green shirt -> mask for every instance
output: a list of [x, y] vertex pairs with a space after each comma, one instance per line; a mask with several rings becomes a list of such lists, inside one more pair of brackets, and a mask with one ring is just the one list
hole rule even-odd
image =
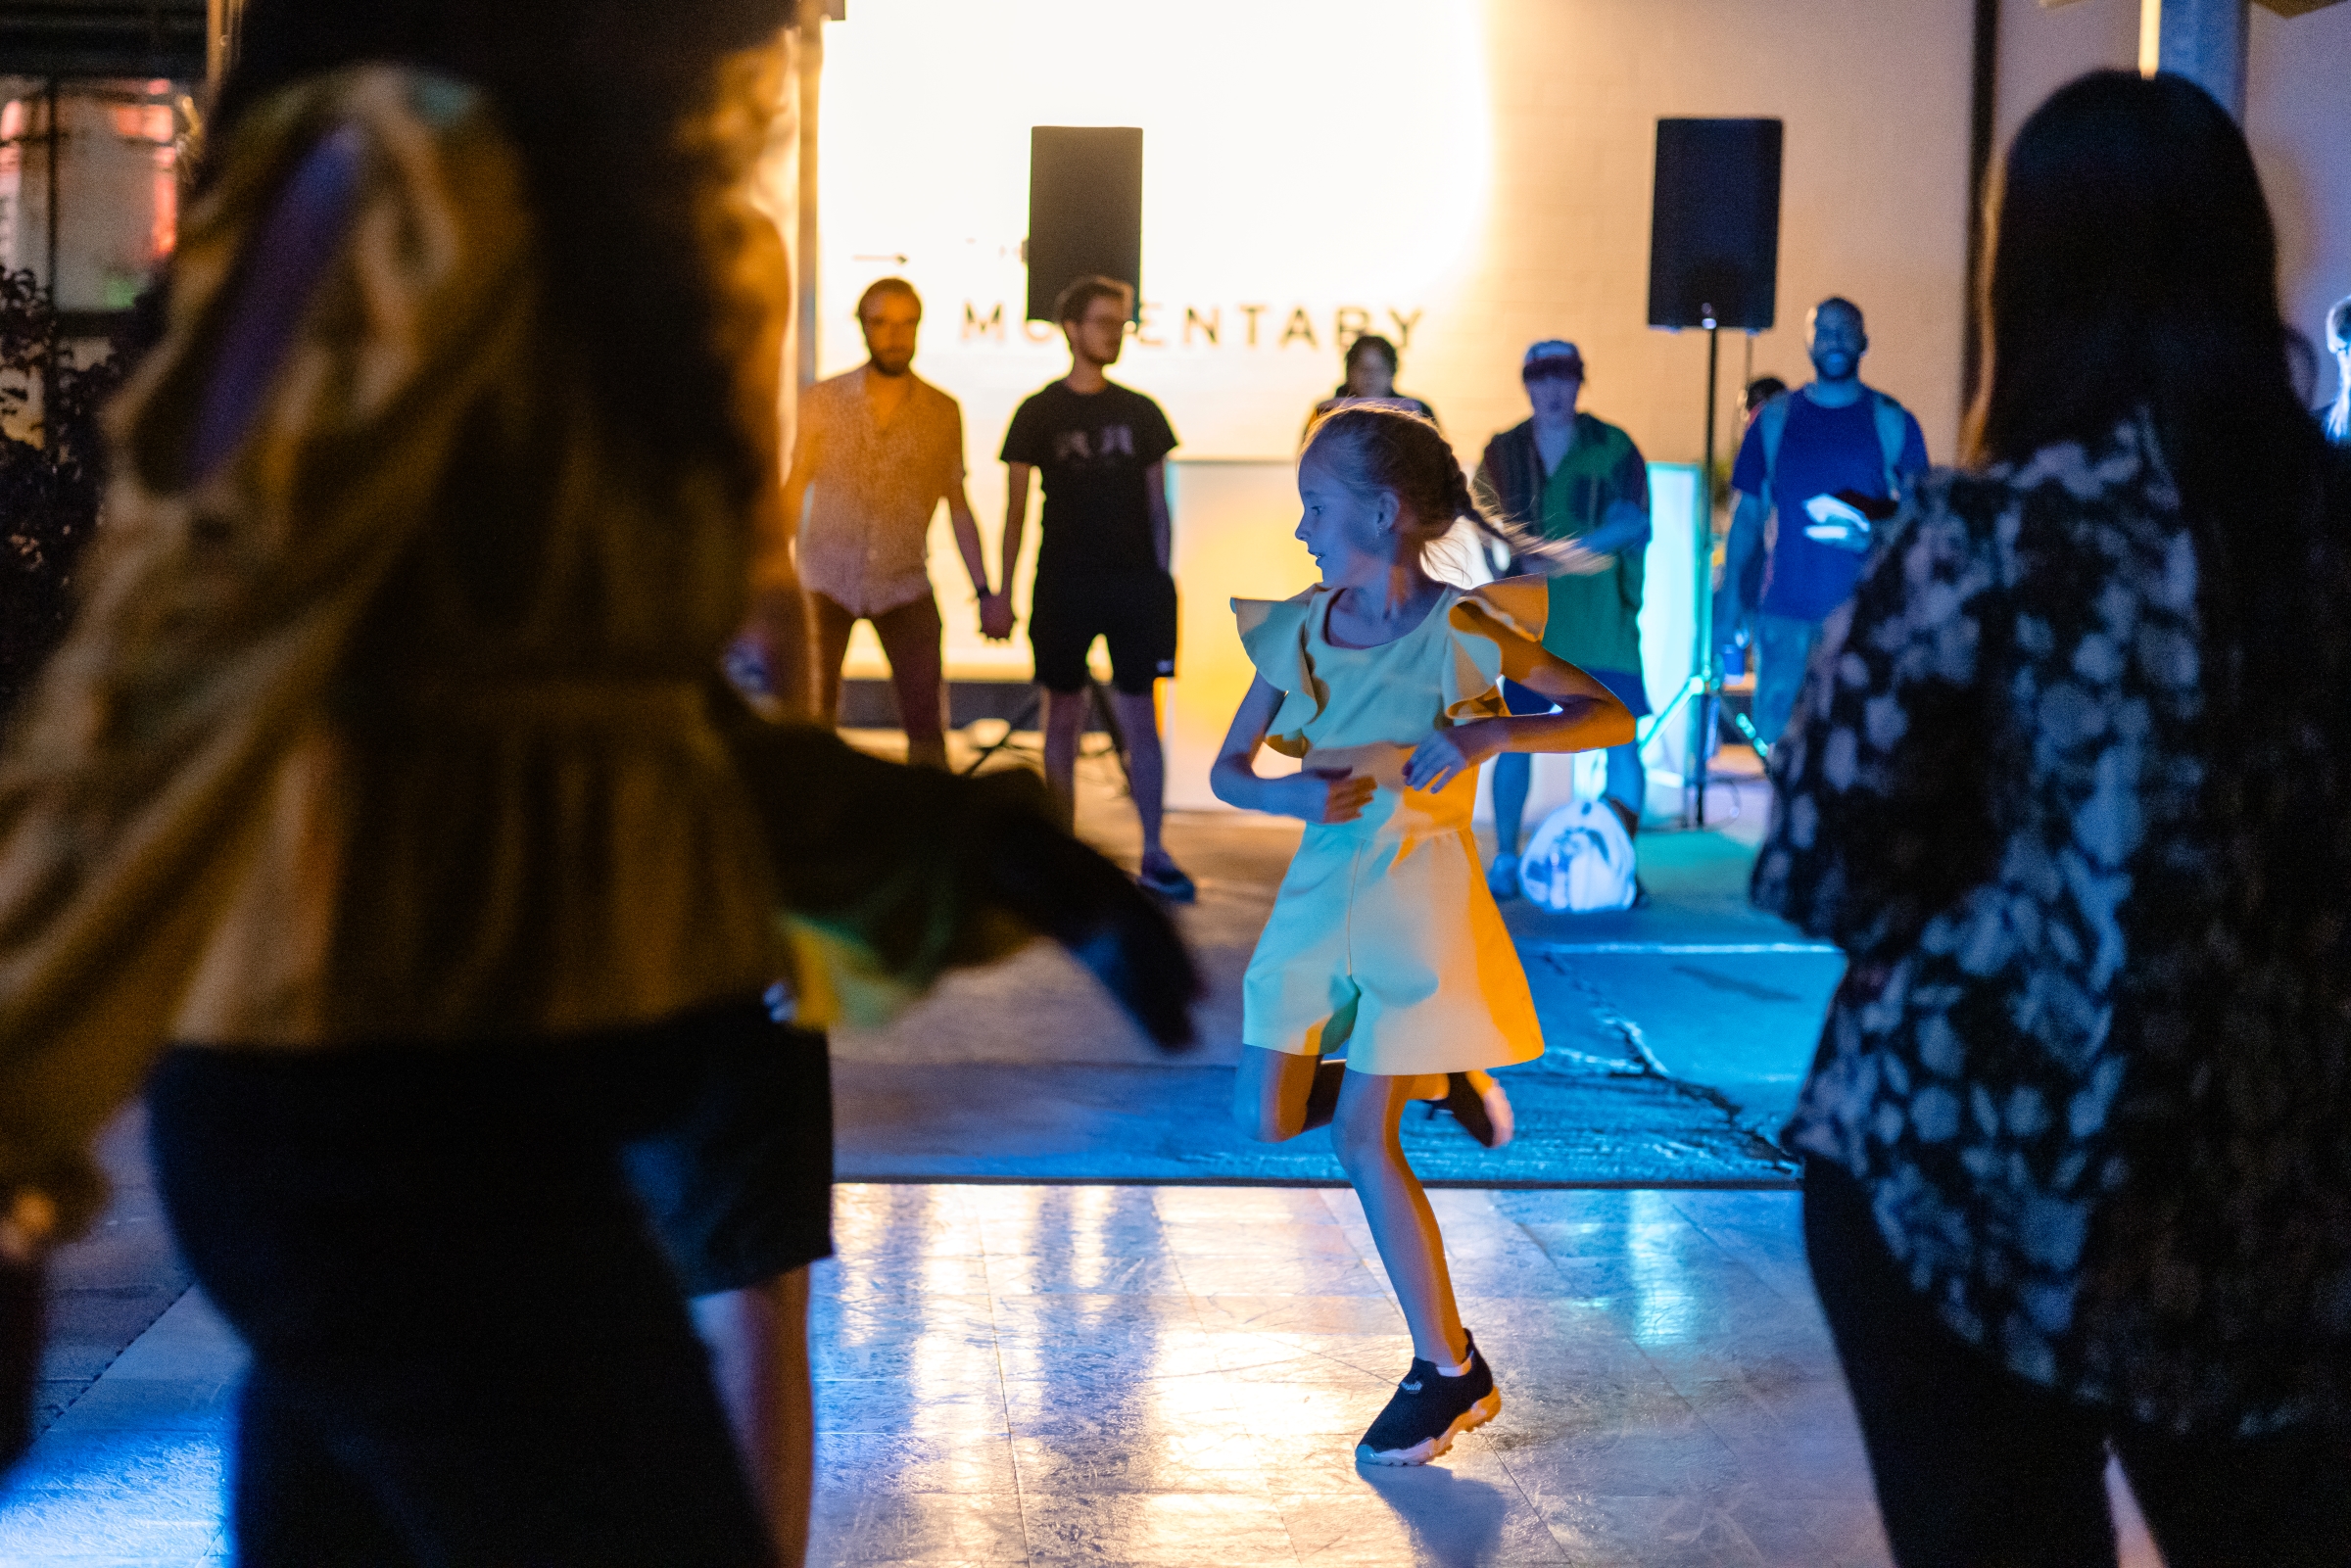
[[[1550, 579], [1549, 616], [1542, 644], [1555, 655], [1581, 668], [1639, 674], [1642, 668], [1638, 624], [1644, 590], [1645, 548], [1638, 547], [1615, 554], [1611, 568], [1587, 576], [1565, 575]], [[1546, 479], [1535, 526], [1549, 540], [1577, 539], [1600, 527], [1611, 505], [1623, 499], [1648, 509], [1646, 463], [1627, 433], [1587, 413], [1577, 414], [1575, 443]]]

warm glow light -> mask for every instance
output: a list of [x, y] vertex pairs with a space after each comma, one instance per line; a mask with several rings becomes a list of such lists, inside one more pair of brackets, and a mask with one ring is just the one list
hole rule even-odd
[[[1356, 0], [1343, 8], [1311, 0], [1217, 0], [1180, 11], [1088, 0], [1031, 0], [981, 8], [956, 0], [867, 0], [852, 23], [827, 30], [823, 140], [822, 371], [851, 368], [862, 355], [847, 309], [866, 281], [893, 270], [911, 277], [930, 302], [923, 361], [966, 401], [978, 448], [990, 451], [1012, 401], [1051, 374], [1062, 356], [1055, 333], [1029, 344], [1022, 333], [1029, 133], [1033, 124], [1130, 124], [1144, 130], [1143, 322], [1122, 373], [1169, 403], [1190, 456], [1286, 455], [1310, 399], [1337, 380], [1338, 335], [1367, 327], [1404, 337], [1424, 320], [1480, 244], [1492, 141], [1479, 6], [1472, 0]], [[1002, 333], [964, 333], [965, 305], [985, 321], [1005, 306]]]
[[[872, 278], [901, 273], [924, 294], [927, 312], [917, 370], [963, 402], [973, 500], [992, 551], [1003, 502], [1000, 439], [1017, 402], [1067, 368], [1058, 332], [1023, 321], [1030, 127], [1042, 124], [1140, 126], [1144, 132], [1143, 317], [1114, 377], [1161, 400], [1183, 442], [1177, 458], [1288, 459], [1308, 410], [1337, 383], [1344, 337], [1380, 330], [1412, 350], [1461, 321], [1483, 240], [1493, 141], [1482, 5], [1472, 0], [1214, 0], [1178, 11], [1097, 0], [1018, 0], [983, 8], [958, 0], [861, 0], [848, 23], [826, 29], [821, 165], [820, 373], [854, 368], [863, 350], [849, 310]], [[942, 526], [934, 535], [933, 577], [948, 614], [950, 666], [961, 677], [1026, 678], [1027, 645], [987, 646], [967, 624], [965, 576]], [[851, 673], [880, 674], [880, 659], [861, 630]], [[1241, 582], [1183, 585], [1220, 605]], [[1294, 516], [1269, 518], [1280, 549]]]

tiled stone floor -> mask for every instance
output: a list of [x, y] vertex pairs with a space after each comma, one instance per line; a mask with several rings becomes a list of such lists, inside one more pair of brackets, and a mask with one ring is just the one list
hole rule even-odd
[[1435, 1195], [1467, 1320], [1502, 1379], [1504, 1414], [1424, 1471], [1359, 1471], [1351, 1449], [1410, 1359], [1410, 1346], [1352, 1194], [1319, 1189], [844, 1187], [839, 1198], [840, 1259], [822, 1266], [815, 1332], [821, 1441], [815, 1561], [830, 1564], [1001, 1562], [1176, 1564], [1375, 1563], [1874, 1564], [1885, 1560], [1857, 1440], [1802, 1267], [1792, 1194], [1445, 1191]]
[[[1792, 1193], [1447, 1190], [1435, 1194], [1467, 1320], [1502, 1379], [1503, 1415], [1425, 1470], [1358, 1471], [1351, 1449], [1410, 1358], [1409, 1344], [1351, 1193], [1296, 1188], [848, 1186], [839, 1189], [840, 1258], [819, 1266], [814, 1313], [820, 1474], [812, 1561], [822, 1565], [1332, 1564], [1856, 1565], [1886, 1562], [1851, 1419], [1802, 1266]], [[220, 1489], [239, 1352], [197, 1294], [189, 1294], [133, 1344], [57, 1422], [0, 1493], [0, 1563], [214, 1568], [224, 1561]], [[2126, 1564], [2154, 1564], [2135, 1518], [2126, 1517]]]

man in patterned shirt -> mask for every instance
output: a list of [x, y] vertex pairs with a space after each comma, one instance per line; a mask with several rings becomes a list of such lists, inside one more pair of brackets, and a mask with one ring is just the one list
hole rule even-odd
[[980, 599], [983, 634], [1001, 640], [1012, 629], [1009, 603], [990, 591], [977, 524], [965, 494], [961, 414], [954, 399], [911, 373], [921, 315], [921, 299], [909, 283], [894, 277], [876, 281], [863, 294], [856, 311], [870, 356], [865, 366], [811, 386], [801, 399], [794, 456], [785, 485], [784, 510], [809, 610], [819, 715], [827, 725], [838, 721], [843, 657], [857, 620], [871, 620], [888, 661], [911, 763], [944, 768], [942, 624], [928, 574], [928, 534], [937, 503], [944, 499], [959, 550]]

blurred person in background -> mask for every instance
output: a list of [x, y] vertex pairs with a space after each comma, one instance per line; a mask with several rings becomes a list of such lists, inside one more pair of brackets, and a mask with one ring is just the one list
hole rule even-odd
[[1316, 421], [1337, 408], [1367, 402], [1411, 411], [1437, 422], [1435, 411], [1425, 401], [1397, 391], [1395, 383], [1400, 367], [1399, 352], [1393, 342], [1382, 335], [1364, 333], [1348, 343], [1343, 359], [1343, 380], [1332, 396], [1317, 404], [1300, 435], [1302, 448]]
[[1008, 639], [1012, 623], [1008, 597], [990, 591], [979, 530], [965, 493], [961, 413], [957, 402], [911, 371], [922, 313], [921, 298], [903, 278], [879, 279], [865, 290], [855, 312], [870, 355], [867, 364], [810, 387], [799, 400], [793, 456], [785, 484], [782, 514], [785, 536], [762, 552], [770, 564], [778, 546], [791, 550], [789, 563], [762, 565], [756, 579], [788, 581], [795, 567], [813, 624], [817, 715], [827, 725], [838, 723], [843, 659], [856, 622], [870, 620], [889, 665], [910, 763], [945, 768], [943, 627], [927, 568], [933, 514], [944, 500], [957, 548], [975, 589], [984, 636]]
[[2308, 416], [2278, 297], [2274, 227], [2244, 136], [2223, 108], [2184, 77], [2099, 71], [2058, 90], [2017, 132], [1995, 198], [1983, 321], [1990, 375], [1969, 425], [1966, 467], [1928, 475], [1834, 618], [1771, 767], [1777, 803], [1754, 877], [1754, 898], [1850, 958], [1786, 1143], [1804, 1157], [1804, 1226], [1812, 1271], [1860, 1421], [1895, 1559], [1903, 1566], [2114, 1563], [2105, 1476], [2111, 1447], [2170, 1566], [2342, 1564], [2351, 1552], [2351, 468]]
[[[750, 551], [780, 500], [775, 408], [790, 293], [781, 242], [747, 189], [782, 79], [778, 0], [346, 5], [257, 0], [208, 130], [208, 166], [173, 261], [168, 329], [114, 408], [109, 523], [84, 570], [79, 617], [0, 747], [0, 1252], [22, 1261], [86, 1228], [105, 1201], [90, 1138], [145, 1080], [156, 1176], [181, 1256], [252, 1353], [238, 1414], [231, 1512], [241, 1563], [748, 1565], [800, 1559], [808, 1498], [804, 1264], [830, 1251], [830, 1098], [820, 1024], [916, 995], [947, 965], [986, 961], [1032, 931], [1076, 944], [1158, 1035], [1180, 1037], [1189, 968], [1163, 915], [1110, 865], [1065, 836], [1032, 781], [963, 781], [860, 757], [815, 726], [761, 723], [715, 677], [747, 606]], [[685, 1300], [700, 1297], [743, 1425], [739, 1449]], [[787, 637], [778, 691], [805, 711], [804, 643]], [[787, 977], [801, 1028], [778, 1028], [764, 993]]]
[[[1862, 311], [1848, 300], [1831, 297], [1811, 311], [1808, 351], [1815, 372], [1812, 382], [1767, 402], [1748, 424], [1733, 470], [1731, 483], [1738, 498], [1726, 550], [1721, 635], [1747, 624], [1756, 676], [1751, 718], [1764, 743], [1773, 742], [1784, 727], [1823, 623], [1849, 594], [1868, 545], [1866, 524], [1839, 538], [1807, 531], [1816, 520], [1810, 509], [1843, 493], [1897, 500], [1910, 480], [1929, 465], [1919, 423], [1889, 395], [1863, 385], [1858, 372], [1869, 343]], [[1760, 588], [1751, 599], [1745, 590], [1756, 556], [1764, 561]]]
[[[1525, 351], [1521, 373], [1531, 418], [1491, 439], [1472, 481], [1482, 512], [1539, 539], [1568, 546], [1538, 560], [1513, 560], [1504, 571], [1548, 576], [1548, 618], [1541, 641], [1545, 651], [1583, 670], [1618, 699], [1636, 720], [1651, 712], [1643, 678], [1638, 619], [1644, 595], [1646, 551], [1652, 536], [1645, 459], [1626, 432], [1578, 407], [1586, 370], [1577, 346], [1561, 340], [1543, 340]], [[1492, 795], [1498, 851], [1488, 868], [1489, 888], [1501, 899], [1520, 894], [1519, 852], [1525, 803], [1531, 786], [1531, 758], [1508, 751], [1492, 762]], [[1637, 742], [1629, 740], [1606, 749], [1606, 798], [1630, 836], [1637, 836], [1648, 784]], [[1555, 705], [1542, 694], [1508, 680], [1501, 689], [1512, 715], [1549, 714]]]

